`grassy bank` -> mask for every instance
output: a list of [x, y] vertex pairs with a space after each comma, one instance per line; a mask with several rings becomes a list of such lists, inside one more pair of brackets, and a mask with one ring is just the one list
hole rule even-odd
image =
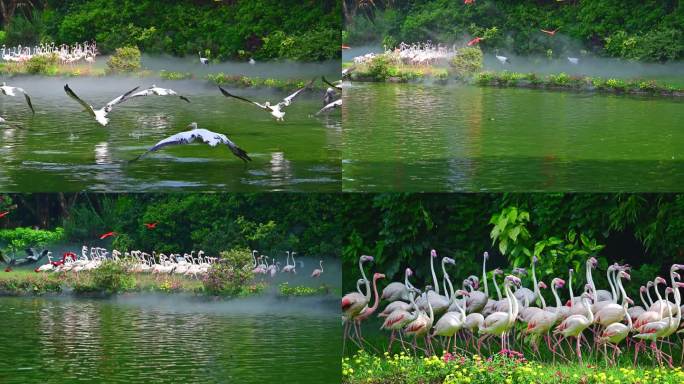
[[515, 352], [504, 355], [500, 354], [486, 360], [480, 356], [464, 357], [447, 354], [441, 357], [417, 358], [404, 353], [391, 355], [375, 356], [362, 351], [351, 357], [343, 358], [342, 365], [343, 383], [353, 384], [360, 383], [386, 384], [417, 383], [438, 383], [451, 384], [474, 383], [536, 384], [567, 383], [590, 384], [596, 383], [617, 384], [660, 383], [671, 384], [684, 382], [684, 373], [680, 367], [673, 369], [646, 367], [642, 368], [627, 366], [621, 368], [615, 367], [580, 366], [576, 363], [564, 364], [543, 364], [529, 361]]

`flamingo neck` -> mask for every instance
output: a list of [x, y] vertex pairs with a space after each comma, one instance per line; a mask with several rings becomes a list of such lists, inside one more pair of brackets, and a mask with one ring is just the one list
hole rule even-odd
[[648, 308], [648, 305], [646, 305], [646, 302], [643, 295], [643, 291], [640, 289], [639, 295], [642, 303], [644, 307], [644, 308]]
[[[648, 286], [646, 286], [646, 294], [648, 299], [649, 305], [650, 307], [653, 303], [653, 302], [652, 298], [650, 294], [650, 290]], [[656, 290], [657, 292], [657, 287]]]
[[496, 280], [496, 274], [493, 273], [492, 275], [492, 279], [496, 290], [497, 295], [497, 299], [500, 300], [501, 300], [501, 292], [499, 288], [498, 284]]
[[372, 314], [377, 308], [379, 304], [379, 297], [377, 287], [377, 282], [378, 278], [374, 278], [373, 281], [373, 293], [375, 298], [374, 303], [367, 311], [368, 315]]
[[587, 261], [586, 266], [586, 273], [587, 281], [590, 285], [592, 289], [592, 295], [593, 301], [594, 303], [598, 302], [598, 299], [596, 289], [593, 281], [592, 274], [592, 267], [590, 261]]
[[430, 262], [431, 272], [434, 284], [435, 293], [439, 294], [439, 286], [435, 271], [434, 270], [434, 258], [431, 254], [430, 257]]
[[574, 302], [574, 294], [572, 288], [572, 278], [573, 274], [571, 271], [569, 274], [569, 282], [568, 286], [570, 298], [570, 305], [572, 306]]
[[[369, 281], [366, 277], [363, 267], [363, 258], [359, 258], [359, 267], [363, 280], [364, 278], [366, 291], [365, 298], [365, 299], [367, 303], [370, 299], [370, 294], [371, 294]], [[293, 263], [294, 261], [294, 256], [293, 258]]]
[[444, 293], [448, 300], [449, 298], [450, 302], [454, 301], [451, 299], [453, 296], [453, 291], [449, 291], [448, 288], [447, 283], [448, 275], [445, 268], [445, 258], [443, 258], [441, 264], [441, 266], [443, 274], [443, 281]]
[[556, 289], [556, 285], [552, 283], [552, 288], [551, 286], [553, 296], [554, 296], [556, 303], [556, 307], [559, 312], [561, 307], [561, 302]]
[[594, 322], [594, 317], [593, 313], [591, 309], [591, 306], [588, 299], [584, 297], [583, 302], [588, 313], [587, 318], [590, 324]]
[[613, 303], [617, 303], [617, 295], [613, 280], [614, 273], [610, 273], [613, 271], [610, 268], [607, 272], [607, 277], [609, 285], [610, 285], [612, 297], [612, 301]]
[[486, 262], [487, 258], [485, 257], [483, 257], [483, 266], [482, 270], [484, 285], [484, 290], [485, 294], [487, 297], [488, 299], [488, 284], [486, 274]]
[[[536, 278], [536, 274], [535, 267], [536, 263], [533, 259], [532, 266], [532, 276], [534, 287], [534, 292], [537, 296], [537, 298], [541, 298], [541, 294], [540, 290], [538, 286], [538, 282]], [[542, 306], [545, 307], [545, 306], [546, 305]], [[542, 301], [543, 303], [543, 298]]]
[[504, 283], [504, 289], [507, 299], [509, 303], [508, 308], [508, 322], [511, 323], [514, 321], [517, 316], [518, 309], [517, 306], [517, 300], [510, 297], [514, 295], [513, 294], [510, 287], [510, 283], [508, 281]]

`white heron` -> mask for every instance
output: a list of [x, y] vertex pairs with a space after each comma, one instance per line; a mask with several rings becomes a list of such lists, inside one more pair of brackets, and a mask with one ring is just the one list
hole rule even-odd
[[246, 162], [251, 160], [246, 151], [245, 151], [239, 147], [226, 136], [222, 134], [199, 128], [198, 127], [196, 122], [193, 122], [186, 127], [191, 129], [191, 130], [178, 133], [162, 140], [133, 160], [138, 160], [150, 152], [156, 151], [167, 146], [174, 145], [190, 144], [191, 143], [198, 139], [212, 147], [214, 147], [220, 144], [225, 144], [235, 156]]
[[286, 97], [280, 102], [274, 105], [272, 105], [267, 101], [263, 104], [256, 102], [250, 100], [240, 96], [233, 95], [219, 85], [220, 92], [225, 96], [235, 98], [255, 105], [264, 110], [268, 112], [279, 121], [284, 121], [285, 112], [282, 110], [287, 106], [291, 105], [295, 97], [299, 95], [301, 92], [310, 87], [313, 82], [313, 79], [311, 82]]
[[208, 65], [209, 63], [209, 59], [202, 56], [200, 52], [198, 52], [199, 59], [201, 64]]
[[32, 105], [31, 99], [24, 89], [18, 87], [8, 86], [4, 81], [0, 87], [0, 91], [5, 95], [14, 97], [15, 95], [16, 97], [16, 92], [19, 92], [23, 94], [27, 103], [33, 114], [35, 114], [35, 111]]
[[129, 91], [117, 97], [108, 103], [103, 107], [99, 109], [95, 109], [90, 105], [81, 99], [72, 91], [67, 83], [64, 87], [65, 92], [72, 98], [79, 102], [92, 117], [99, 123], [103, 126], [107, 125], [109, 121], [107, 117], [108, 113], [112, 110], [114, 106], [126, 100], [130, 94], [138, 90], [139, 87], [136, 87]]

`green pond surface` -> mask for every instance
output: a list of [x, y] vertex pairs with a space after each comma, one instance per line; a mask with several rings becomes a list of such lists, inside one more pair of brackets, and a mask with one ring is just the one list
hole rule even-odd
[[684, 191], [684, 100], [673, 98], [657, 98], [519, 89], [486, 88], [460, 85], [351, 83], [345, 90], [343, 150], [343, 191], [660, 191]]
[[0, 328], [0, 383], [65, 383], [69, 382], [124, 383], [142, 382], [151, 383], [334, 383], [340, 381], [340, 358], [341, 330], [337, 308], [338, 300], [330, 297], [288, 298], [260, 297], [223, 301], [214, 301], [176, 296], [125, 296], [113, 299], [31, 298], [0, 298], [0, 318], [3, 324]]
[[[267, 113], [252, 105], [224, 97], [215, 86], [204, 80], [163, 81], [157, 78], [113, 77], [91, 78], [67, 78], [17, 77], [10, 80], [11, 85], [23, 87], [31, 96], [37, 114], [32, 117], [22, 97], [0, 97], [0, 113], [12, 126], [0, 126], [0, 191], [19, 192], [81, 191], [210, 191], [215, 190], [241, 192], [260, 191], [339, 191], [341, 184], [340, 150], [341, 134], [341, 117], [338, 110], [327, 116], [313, 116], [323, 105], [321, 89], [308, 91], [287, 108], [284, 122], [277, 122]], [[199, 127], [225, 134], [252, 157], [253, 162], [246, 164], [232, 155], [225, 146], [211, 147], [202, 143], [164, 148], [137, 162], [129, 162], [163, 138], [185, 130], [190, 122], [197, 122]], [[174, 97], [140, 97], [116, 106], [109, 115], [110, 123], [104, 127], [95, 122], [78, 103], [67, 96], [63, 89], [65, 82], [85, 101], [98, 108], [122, 93], [136, 86], [146, 87], [154, 84], [173, 89], [189, 98], [191, 104]], [[237, 89], [228, 87], [232, 92], [261, 102], [282, 100], [289, 92], [266, 88], [252, 89]], [[302, 78], [314, 77], [315, 73], [306, 73], [295, 77]]]

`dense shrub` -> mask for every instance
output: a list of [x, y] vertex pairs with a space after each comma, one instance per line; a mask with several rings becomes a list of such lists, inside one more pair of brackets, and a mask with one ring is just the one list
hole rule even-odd
[[252, 268], [252, 259], [250, 249], [234, 249], [229, 251], [221, 252], [219, 261], [210, 269], [208, 274], [203, 279], [203, 284], [206, 292], [215, 295], [225, 295], [232, 296], [240, 294], [253, 277]]
[[459, 48], [457, 55], [452, 60], [450, 64], [455, 74], [461, 77], [470, 76], [477, 73], [483, 69], [483, 53], [479, 47], [465, 47], [460, 49]]
[[103, 292], [109, 294], [113, 294], [126, 291], [131, 289], [135, 286], [135, 281], [132, 275], [127, 272], [122, 264], [107, 260], [103, 262], [100, 267], [93, 270], [90, 273], [92, 277], [92, 288], [96, 291]]
[[139, 70], [141, 67], [141, 53], [138, 47], [124, 47], [122, 48], [117, 48], [114, 54], [107, 60], [107, 65], [110, 72], [133, 72]]
[[31, 74], [37, 74], [54, 75], [57, 71], [57, 65], [59, 62], [59, 57], [55, 54], [48, 55], [32, 56], [26, 63], [26, 71]]

